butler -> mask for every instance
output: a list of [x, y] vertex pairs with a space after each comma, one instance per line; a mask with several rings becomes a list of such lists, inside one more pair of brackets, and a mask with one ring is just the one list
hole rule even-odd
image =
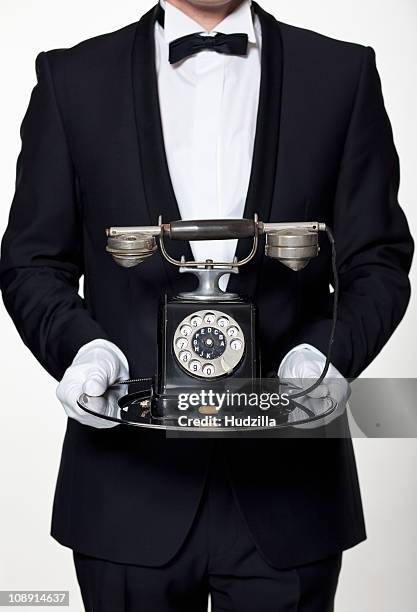
[[[414, 245], [397, 198], [400, 169], [385, 108], [372, 48], [341, 42], [282, 23], [248, 0], [171, 0], [150, 10], [139, 22], [71, 48], [41, 53], [37, 60], [38, 80], [22, 128], [22, 149], [18, 164], [16, 193], [3, 243], [0, 280], [5, 303], [25, 343], [51, 375], [61, 381], [57, 392], [69, 416], [54, 505], [52, 535], [73, 550], [86, 611], [205, 611], [210, 591], [214, 610], [289, 610], [325, 612], [332, 609], [342, 551], [364, 540], [365, 532], [352, 445], [349, 439], [257, 440], [167, 440], [163, 434], [122, 427], [99, 429], [99, 424], [76, 408], [75, 399], [82, 390], [98, 395], [119, 376], [153, 376], [156, 359], [156, 306], [161, 293], [190, 290], [188, 275], [179, 276], [159, 258], [122, 274], [105, 252], [105, 227], [155, 224], [160, 212], [165, 220], [259, 216], [263, 221], [320, 220], [333, 228], [336, 237], [341, 290], [339, 319], [329, 375], [320, 393], [348, 394], [345, 378], [358, 376], [384, 346], [405, 312], [409, 297], [408, 273]], [[307, 378], [322, 370], [331, 323], [330, 259], [327, 245], [324, 254], [298, 275], [260, 256], [229, 282], [230, 289], [249, 295], [258, 308], [264, 372], [280, 369], [281, 375]], [[186, 257], [232, 258], [236, 244], [187, 244]], [[80, 276], [85, 275], [85, 298], [77, 295]], [[181, 244], [172, 243], [174, 256], [182, 256]], [[241, 256], [247, 247], [241, 240], [236, 251]]]

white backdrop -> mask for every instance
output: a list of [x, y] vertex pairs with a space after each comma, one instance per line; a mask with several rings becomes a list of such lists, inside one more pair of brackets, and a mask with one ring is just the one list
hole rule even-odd
[[[51, 505], [65, 424], [64, 413], [54, 396], [55, 382], [44, 372], [21, 342], [4, 310], [0, 308], [1, 368], [0, 488], [0, 589], [70, 589], [72, 612], [81, 612], [82, 608], [74, 576], [70, 552], [56, 544], [49, 536]], [[367, 542], [346, 553], [336, 608], [337, 612], [414, 612], [417, 606], [415, 586], [417, 578], [417, 497], [415, 483], [415, 467], [417, 460], [417, 440], [375, 440], [359, 439], [355, 443], [369, 537]], [[412, 231], [416, 236], [417, 100], [416, 66], [417, 62], [417, 3], [413, 0], [319, 0], [262, 0], [262, 5], [283, 21], [318, 31], [337, 38], [370, 45], [375, 48], [387, 107], [392, 122], [402, 168], [400, 200], [408, 216]], [[39, 51], [68, 46], [95, 35], [114, 30], [138, 19], [155, 2], [142, 0], [126, 0], [122, 3], [108, 0], [74, 0], [67, 2], [52, 0], [2, 0], [0, 10], [0, 72], [2, 79], [0, 123], [0, 233], [4, 231], [14, 186], [15, 164], [19, 149], [19, 127], [35, 82], [34, 59]], [[373, 377], [417, 377], [416, 333], [417, 301], [414, 297], [405, 319], [389, 344], [365, 373]]]

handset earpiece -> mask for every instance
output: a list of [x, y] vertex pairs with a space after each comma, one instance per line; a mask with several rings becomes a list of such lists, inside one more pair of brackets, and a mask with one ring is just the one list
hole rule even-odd
[[299, 271], [306, 267], [312, 258], [315, 258], [319, 253], [318, 230], [294, 227], [285, 229], [266, 231], [265, 255], [278, 261], [292, 270]]
[[137, 266], [155, 253], [157, 246], [155, 237], [151, 235], [141, 234], [132, 234], [124, 234], [113, 236], [109, 236], [107, 242], [106, 251], [111, 254], [115, 262], [122, 267], [129, 268]]

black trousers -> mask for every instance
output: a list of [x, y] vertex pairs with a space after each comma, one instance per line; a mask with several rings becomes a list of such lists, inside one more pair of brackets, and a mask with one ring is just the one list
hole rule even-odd
[[[211, 597], [212, 612], [331, 612], [334, 608], [334, 600], [343, 553], [305, 566], [281, 570], [272, 567], [266, 563], [254, 545], [249, 532], [234, 499], [231, 486], [221, 466], [214, 465], [210, 474], [198, 514], [183, 547], [170, 563], [161, 567], [150, 567], [118, 564], [84, 555], [74, 551], [75, 566], [86, 612], [207, 612], [209, 593]], [[169, 520], [169, 500], [167, 500], [166, 520]]]

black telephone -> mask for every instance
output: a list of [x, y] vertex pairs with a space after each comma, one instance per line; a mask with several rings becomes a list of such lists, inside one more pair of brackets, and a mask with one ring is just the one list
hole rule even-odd
[[[178, 397], [181, 392], [221, 391], [235, 382], [235, 389], [256, 390], [260, 377], [260, 356], [257, 336], [256, 307], [238, 295], [219, 289], [219, 279], [226, 274], [237, 274], [240, 268], [251, 261], [257, 252], [261, 236], [265, 236], [265, 254], [295, 271], [303, 269], [319, 252], [318, 232], [326, 232], [332, 244], [335, 293], [333, 330], [329, 343], [327, 362], [322, 375], [309, 390], [294, 394], [293, 398], [301, 396], [320, 384], [326, 374], [330, 360], [330, 352], [337, 315], [337, 277], [335, 261], [335, 248], [332, 233], [324, 223], [315, 222], [265, 223], [255, 219], [184, 221], [163, 223], [160, 217], [156, 226], [128, 227], [113, 227], [107, 230], [108, 241], [106, 249], [118, 264], [126, 268], [138, 266], [158, 250], [167, 261], [178, 268], [180, 273], [193, 273], [199, 282], [196, 290], [169, 298], [165, 296], [160, 308], [158, 339], [158, 358], [157, 371], [151, 391], [150, 411], [156, 419], [172, 419], [178, 412]], [[230, 262], [217, 262], [210, 260], [199, 262], [172, 259], [164, 244], [167, 238], [171, 240], [221, 240], [247, 238], [253, 239], [251, 252], [243, 260]], [[196, 411], [203, 415], [218, 412], [218, 406], [196, 406]]]

